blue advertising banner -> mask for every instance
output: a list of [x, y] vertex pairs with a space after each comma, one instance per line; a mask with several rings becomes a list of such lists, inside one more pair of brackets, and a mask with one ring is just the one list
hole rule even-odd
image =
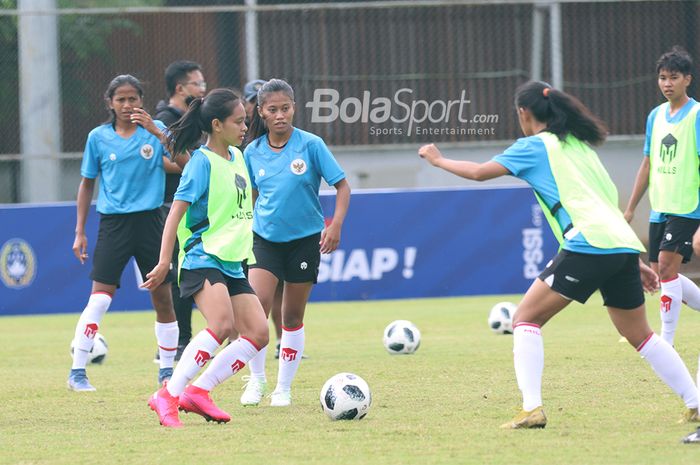
[[[499, 188], [482, 188], [394, 191], [353, 191], [349, 213], [343, 227], [340, 249], [322, 258], [318, 282], [312, 293], [312, 301], [382, 299], [523, 293], [556, 251], [557, 244], [530, 189], [525, 187]], [[90, 293], [90, 261], [82, 266], [72, 254], [75, 222], [75, 205], [70, 203], [50, 206], [7, 206], [0, 209], [0, 315], [81, 312]], [[148, 292], [139, 289], [140, 278], [133, 260], [123, 272], [121, 284], [110, 310], [142, 310], [152, 308]], [[93, 208], [89, 215], [87, 227], [90, 255], [95, 244], [99, 217]], [[332, 217], [335, 195], [322, 195], [322, 202], [327, 218]]]
[[[499, 188], [477, 188], [403, 191], [353, 191], [350, 208], [343, 230], [340, 249], [330, 255], [322, 257], [318, 285], [313, 289], [312, 300], [354, 300], [523, 293], [556, 252], [558, 245], [531, 190], [527, 187]], [[327, 217], [332, 217], [335, 196], [323, 196], [322, 201]]]
[[[91, 259], [82, 266], [73, 254], [72, 247], [75, 235], [76, 208], [74, 202], [59, 205], [8, 207], [0, 208], [0, 315], [82, 312], [92, 289], [89, 274], [91, 267]], [[120, 286], [109, 310], [140, 310], [152, 308], [149, 293], [138, 288], [135, 263], [133, 258], [123, 272]], [[97, 238], [99, 215], [92, 206], [89, 213], [86, 228], [88, 240], [88, 253], [91, 257]]]

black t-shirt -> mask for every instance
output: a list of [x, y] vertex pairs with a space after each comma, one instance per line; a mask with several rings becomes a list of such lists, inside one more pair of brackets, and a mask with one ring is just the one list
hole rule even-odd
[[[167, 127], [169, 127], [178, 120], [185, 113], [175, 107], [169, 106], [165, 100], [161, 100], [157, 105], [155, 119], [162, 121]], [[172, 173], [166, 173], [166, 180], [165, 187], [164, 202], [169, 203], [173, 202], [174, 195], [178, 187], [181, 175]]]

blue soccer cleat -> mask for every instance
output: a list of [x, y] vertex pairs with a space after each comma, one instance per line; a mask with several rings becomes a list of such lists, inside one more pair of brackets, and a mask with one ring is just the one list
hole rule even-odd
[[90, 384], [86, 374], [86, 370], [84, 369], [71, 369], [71, 371], [67, 383], [69, 389], [78, 392], [89, 392], [96, 391], [96, 388]]
[[162, 386], [164, 382], [169, 380], [172, 376], [173, 372], [173, 368], [171, 367], [169, 368], [160, 368], [159, 370], [158, 379], [158, 383], [161, 387]]

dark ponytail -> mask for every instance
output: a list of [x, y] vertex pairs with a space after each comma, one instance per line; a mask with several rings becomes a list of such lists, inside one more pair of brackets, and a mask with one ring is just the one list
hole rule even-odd
[[539, 81], [529, 81], [519, 87], [516, 91], [515, 103], [517, 108], [524, 108], [529, 110], [537, 120], [546, 124], [546, 131], [553, 133], [561, 140], [565, 139], [567, 135], [571, 134], [578, 139], [587, 142], [592, 145], [597, 145], [603, 142], [607, 135], [607, 129], [605, 123], [596, 116], [577, 98], [571, 95], [553, 88], [546, 83]]
[[253, 112], [253, 117], [251, 122], [251, 126], [247, 132], [244, 144], [246, 145], [258, 138], [268, 133], [269, 130], [259, 113], [258, 109], [263, 106], [269, 94], [276, 92], [282, 92], [289, 97], [292, 102], [295, 102], [294, 92], [291, 86], [285, 81], [281, 79], [277, 79], [273, 78], [266, 82], [258, 89], [257, 100], [257, 106]]
[[194, 99], [183, 116], [171, 126], [168, 141], [174, 155], [182, 153], [200, 141], [203, 133], [212, 133], [212, 121], [216, 119], [223, 121], [231, 115], [237, 105], [242, 103], [241, 98], [229, 89], [220, 88], [212, 90], [206, 97]]

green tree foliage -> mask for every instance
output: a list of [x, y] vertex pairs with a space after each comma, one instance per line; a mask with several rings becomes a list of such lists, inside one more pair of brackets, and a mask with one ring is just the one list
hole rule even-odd
[[[137, 34], [141, 32], [140, 27], [132, 20], [115, 15], [77, 13], [59, 15], [59, 39], [61, 71], [62, 101], [77, 102], [70, 110], [86, 114], [89, 104], [79, 97], [84, 94], [86, 82], [79, 74], [88, 63], [96, 59], [108, 64], [110, 59], [108, 40], [115, 32]], [[0, 108], [4, 109], [0, 114], [0, 126], [16, 127], [19, 116], [18, 100], [19, 86], [18, 53], [18, 16], [14, 14], [0, 16]], [[163, 0], [57, 0], [57, 7], [61, 9], [150, 7], [163, 5]], [[5, 141], [0, 152], [14, 152], [18, 150], [18, 135], [16, 140]], [[17, 10], [18, 4], [17, 0], [0, 0], [0, 10]]]

